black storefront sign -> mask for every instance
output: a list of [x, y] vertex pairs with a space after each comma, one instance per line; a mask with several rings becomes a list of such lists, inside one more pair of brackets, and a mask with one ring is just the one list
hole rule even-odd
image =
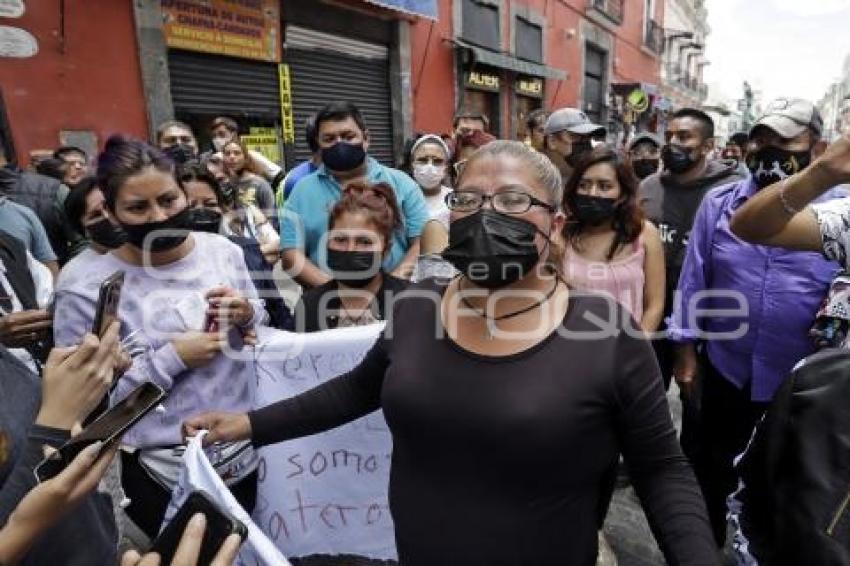
[[465, 76], [465, 85], [467, 88], [499, 93], [501, 85], [500, 75], [491, 71], [475, 70], [469, 70]]
[[517, 77], [514, 84], [514, 89], [516, 94], [535, 98], [542, 98], [543, 94], [544, 80], [539, 77]]

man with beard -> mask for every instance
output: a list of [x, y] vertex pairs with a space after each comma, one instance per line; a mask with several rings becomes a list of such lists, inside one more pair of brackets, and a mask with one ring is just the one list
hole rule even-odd
[[546, 155], [560, 171], [563, 180], [566, 184], [575, 166], [584, 155], [591, 151], [593, 138], [605, 135], [606, 129], [602, 126], [591, 122], [583, 112], [574, 108], [562, 108], [553, 112], [548, 118], [544, 127], [544, 133], [546, 137]]
[[[823, 122], [816, 108], [808, 101], [797, 99], [779, 99], [772, 102], [750, 132], [751, 152], [746, 156], [751, 178], [716, 188], [706, 195], [695, 216], [679, 281], [673, 315], [668, 322], [668, 337], [677, 344], [674, 375], [686, 398], [699, 397], [700, 419], [694, 468], [705, 498], [716, 542], [721, 547], [726, 537], [726, 499], [738, 486], [732, 460], [745, 450], [754, 428], [777, 389], [797, 362], [815, 350], [809, 334], [816, 312], [839, 268], [814, 251], [793, 251], [743, 242], [729, 230], [732, 214], [763, 188], [803, 171], [826, 147], [821, 139]], [[848, 194], [839, 188], [827, 192], [818, 200], [827, 200]], [[703, 346], [698, 365], [697, 346]]]
[[[708, 115], [698, 109], [684, 108], [674, 113], [665, 132], [665, 144], [661, 152], [663, 170], [647, 177], [641, 182], [638, 199], [648, 219], [658, 226], [665, 252], [666, 284], [664, 320], [671, 314], [673, 306], [673, 296], [684, 260], [688, 239], [696, 212], [707, 192], [714, 187], [741, 180], [745, 177], [737, 173], [735, 164], [708, 159], [714, 147], [714, 123]], [[673, 351], [669, 341], [662, 337], [653, 342], [666, 385], [671, 379], [673, 361]], [[683, 433], [683, 445], [687, 445], [687, 433]]]

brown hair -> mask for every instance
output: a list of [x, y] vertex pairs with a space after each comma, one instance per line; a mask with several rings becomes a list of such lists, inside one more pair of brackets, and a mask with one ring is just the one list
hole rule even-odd
[[622, 245], [633, 243], [640, 235], [643, 229], [644, 216], [637, 202], [637, 193], [639, 184], [628, 157], [625, 153], [603, 146], [591, 151], [578, 163], [567, 182], [565, 190], [563, 206], [569, 217], [564, 229], [565, 240], [576, 244], [586, 226], [576, 216], [575, 196], [580, 182], [586, 171], [596, 164], [607, 163], [615, 170], [621, 193], [620, 202], [616, 206], [612, 222], [616, 235], [607, 255], [608, 260], [612, 259]]
[[329, 220], [329, 230], [333, 229], [337, 220], [345, 213], [363, 214], [369, 222], [376, 226], [388, 249], [392, 244], [392, 237], [394, 232], [401, 229], [403, 225], [400, 211], [394, 190], [389, 184], [381, 182], [373, 184], [352, 183], [344, 188], [342, 197], [331, 209]]
[[250, 151], [238, 137], [235, 137], [224, 144], [222, 148], [222, 154], [228, 146], [232, 144], [237, 144], [241, 149], [243, 153], [244, 163], [243, 170], [236, 172], [241, 175], [246, 170], [256, 175], [262, 175], [262, 171], [251, 156]]
[[211, 123], [209, 127], [209, 131], [211, 132], [216, 129], [220, 126], [224, 126], [227, 130], [233, 133], [238, 133], [238, 127], [237, 122], [233, 119], [229, 117], [225, 116], [219, 116], [214, 119]]

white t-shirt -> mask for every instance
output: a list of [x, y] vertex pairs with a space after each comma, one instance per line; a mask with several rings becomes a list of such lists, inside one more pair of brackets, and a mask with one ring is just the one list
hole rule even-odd
[[429, 220], [438, 220], [448, 231], [450, 212], [445, 202], [446, 195], [452, 192], [451, 188], [442, 185], [439, 193], [432, 195], [424, 194], [427, 206], [429, 210]]
[[838, 263], [846, 270], [850, 269], [848, 262], [850, 258], [850, 196], [815, 204], [811, 206], [818, 224], [821, 235], [825, 257]]

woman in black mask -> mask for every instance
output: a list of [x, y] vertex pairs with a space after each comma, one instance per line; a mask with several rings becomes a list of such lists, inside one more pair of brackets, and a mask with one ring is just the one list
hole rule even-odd
[[[187, 195], [175, 178], [173, 161], [143, 142], [116, 136], [109, 139], [98, 159], [98, 180], [109, 216], [119, 224], [127, 239], [125, 246], [65, 267], [57, 284], [54, 334], [57, 347], [77, 344], [92, 327], [101, 281], [120, 270], [125, 273], [118, 311], [122, 338], [130, 336], [137, 354], [130, 369], [115, 384], [110, 397], [113, 402], [123, 398], [142, 382], [153, 381], [169, 393], [162, 410], [138, 421], [122, 441], [133, 450], [122, 451], [122, 484], [131, 502], [125, 511], [148, 536], [156, 536], [177, 480], [183, 443], [179, 422], [207, 406], [213, 399], [241, 411], [252, 407], [255, 378], [252, 365], [240, 358], [245, 337], [267, 318], [238, 247], [220, 236], [192, 231]], [[258, 459], [248, 442], [223, 445], [214, 465], [246, 509], [254, 507]]]
[[393, 299], [407, 286], [407, 282], [382, 271], [381, 266], [392, 242], [393, 232], [401, 227], [401, 214], [392, 187], [384, 183], [367, 185], [355, 184], [348, 185], [343, 196], [335, 205], [330, 213], [326, 260], [329, 273], [333, 276], [332, 280], [305, 293], [296, 309], [296, 326], [298, 330], [310, 332], [332, 328], [364, 325], [385, 319]]
[[126, 242], [126, 235], [117, 224], [110, 218], [105, 210], [105, 199], [103, 193], [97, 185], [96, 177], [90, 176], [83, 178], [71, 191], [65, 201], [64, 206], [69, 225], [76, 232], [86, 237], [90, 244], [76, 257], [85, 258], [91, 254], [103, 254], [120, 247]]
[[291, 330], [293, 326], [293, 319], [290, 311], [283, 299], [274, 278], [273, 268], [279, 254], [277, 242], [262, 242], [249, 235], [241, 235], [234, 227], [233, 222], [239, 218], [233, 211], [234, 204], [232, 195], [226, 194], [212, 172], [204, 165], [197, 161], [190, 161], [177, 169], [177, 180], [186, 192], [190, 209], [189, 225], [193, 231], [225, 235], [232, 242], [241, 248], [254, 285], [264, 302], [269, 318], [268, 325], [275, 328]]
[[626, 157], [619, 152], [603, 147], [592, 151], [578, 164], [566, 186], [564, 206], [569, 216], [564, 232], [566, 242], [562, 274], [574, 289], [607, 293], [625, 307], [647, 333], [654, 332], [660, 324], [664, 306], [664, 252], [658, 231], [653, 224], [645, 220], [637, 202], [638, 182]]
[[545, 157], [519, 142], [495, 141], [470, 156], [447, 203], [452, 211], [449, 246], [444, 255], [462, 274], [447, 283], [430, 279], [410, 288], [395, 305], [387, 328], [358, 367], [301, 395], [246, 414], [207, 413], [186, 421], [186, 433], [209, 428], [208, 442], [250, 438], [258, 446], [329, 429], [382, 408], [394, 441], [389, 498], [400, 562], [406, 566], [551, 564], [584, 565], [596, 563], [597, 524], [604, 498], [603, 486], [623, 452], [636, 488], [668, 562], [678, 564], [719, 564], [698, 486], [678, 444], [652, 349], [621, 306], [600, 296], [573, 295], [553, 270], [552, 240], [563, 228], [564, 218], [559, 209], [563, 189], [559, 172]]
[[188, 196], [190, 203], [191, 224], [194, 230], [206, 232], [219, 233], [238, 243], [237, 239], [252, 240], [258, 244], [266, 261], [273, 266], [280, 258], [280, 236], [262, 212], [254, 206], [241, 204], [231, 191], [226, 191], [207, 167], [197, 161], [190, 161], [178, 168], [178, 179]]

